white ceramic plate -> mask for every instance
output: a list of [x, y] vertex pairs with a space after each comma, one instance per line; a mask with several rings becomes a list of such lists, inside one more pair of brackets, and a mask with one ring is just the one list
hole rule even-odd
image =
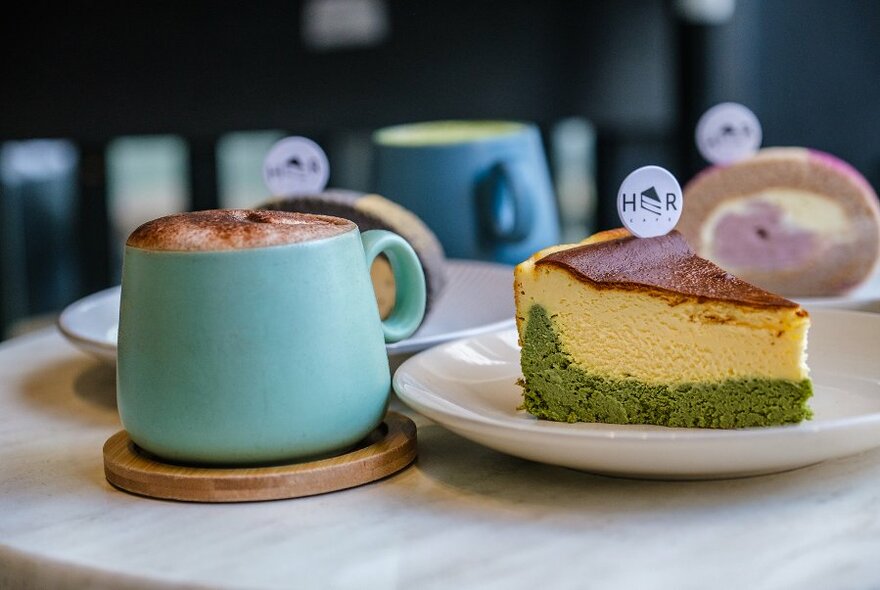
[[[513, 325], [514, 308], [512, 294], [512, 267], [488, 262], [453, 260], [447, 263], [447, 284], [420, 328], [413, 336], [405, 340], [385, 345], [390, 356], [415, 352], [443, 342], [507, 328]], [[116, 286], [90, 295], [68, 306], [59, 317], [59, 328], [68, 339], [82, 349], [109, 363], [115, 363], [119, 308], [120, 287]]]
[[394, 378], [394, 389], [406, 404], [458, 434], [496, 450], [530, 460], [610, 475], [670, 479], [702, 479], [745, 476], [783, 471], [853, 454], [880, 446], [880, 315], [846, 311], [820, 310], [813, 313], [809, 336], [809, 362], [815, 391], [810, 403], [816, 416], [800, 425], [733, 430], [690, 429], [632, 425], [574, 424], [540, 421], [517, 408], [521, 401], [521, 389], [515, 382], [521, 375], [514, 328], [441, 345], [412, 357], [401, 365]]
[[845, 309], [861, 311], [871, 311], [880, 312], [880, 271], [878, 271], [865, 283], [847, 295], [835, 297], [817, 298], [796, 298], [797, 302], [809, 311], [820, 309]]
[[115, 364], [119, 309], [120, 305], [120, 287], [116, 286], [89, 295], [71, 304], [63, 310], [58, 320], [59, 329], [65, 337], [78, 347], [102, 360]]

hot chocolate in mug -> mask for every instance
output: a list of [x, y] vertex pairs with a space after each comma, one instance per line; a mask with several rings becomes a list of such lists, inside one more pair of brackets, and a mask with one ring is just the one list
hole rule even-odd
[[[341, 218], [274, 211], [223, 210], [180, 214], [148, 222], [133, 232], [125, 246], [118, 347], [118, 406], [123, 425], [136, 445], [164, 459], [188, 463], [247, 464], [295, 460], [329, 454], [357, 443], [382, 421], [388, 401], [390, 378], [385, 342], [406, 338], [420, 325], [425, 305], [424, 275], [410, 244], [394, 233], [376, 230], [360, 234], [355, 224]], [[393, 314], [381, 322], [368, 270], [373, 259], [382, 252], [391, 262], [399, 292]]]

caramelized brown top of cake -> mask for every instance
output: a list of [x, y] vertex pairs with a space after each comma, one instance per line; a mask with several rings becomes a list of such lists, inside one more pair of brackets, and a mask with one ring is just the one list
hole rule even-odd
[[304, 242], [332, 237], [355, 229], [356, 225], [349, 220], [330, 216], [278, 211], [230, 209], [226, 210], [209, 210], [171, 215], [150, 221], [140, 226], [129, 237], [125, 245], [136, 248], [160, 251], [214, 251], [258, 248]]
[[[610, 288], [634, 290], [657, 290], [672, 295], [680, 295], [758, 307], [774, 307], [797, 308], [798, 304], [782, 297], [763, 290], [737, 278], [711, 262], [696, 255], [679, 232], [673, 231], [667, 235], [651, 238], [639, 238], [629, 235], [594, 242], [554, 252], [537, 261], [536, 266], [554, 266], [564, 269], [574, 276], [599, 288]], [[613, 232], [610, 236], [621, 236], [621, 232]]]

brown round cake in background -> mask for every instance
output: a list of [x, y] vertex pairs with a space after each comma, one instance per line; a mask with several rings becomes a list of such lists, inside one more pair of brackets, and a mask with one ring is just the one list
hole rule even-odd
[[[445, 257], [442, 246], [434, 234], [421, 219], [405, 208], [379, 195], [336, 189], [314, 195], [305, 195], [273, 199], [259, 206], [260, 209], [276, 210], [336, 216], [353, 221], [362, 232], [373, 229], [388, 230], [401, 236], [409, 242], [419, 258], [425, 273], [428, 312], [446, 284]], [[371, 273], [381, 317], [386, 318], [391, 313], [395, 299], [395, 288], [393, 275], [389, 262], [381, 255], [374, 262]]]
[[752, 157], [730, 165], [712, 167], [697, 175], [684, 189], [684, 208], [677, 228], [698, 254], [748, 282], [788, 297], [825, 297], [845, 294], [871, 277], [880, 258], [880, 207], [876, 193], [860, 173], [842, 160], [825, 153], [803, 148], [765, 148]]

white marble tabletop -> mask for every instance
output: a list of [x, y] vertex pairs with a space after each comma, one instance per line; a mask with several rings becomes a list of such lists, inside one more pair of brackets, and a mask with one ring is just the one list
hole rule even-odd
[[186, 504], [135, 497], [112, 488], [103, 476], [101, 450], [104, 440], [120, 428], [115, 410], [113, 370], [81, 354], [51, 329], [0, 345], [0, 588], [154, 588], [177, 587], [244, 588], [582, 588], [605, 587], [666, 588], [880, 588], [880, 450], [779, 475], [713, 482], [658, 482], [606, 478], [520, 460], [483, 448], [417, 416], [420, 454], [414, 467], [380, 482], [346, 491], [295, 500], [229, 505]]

